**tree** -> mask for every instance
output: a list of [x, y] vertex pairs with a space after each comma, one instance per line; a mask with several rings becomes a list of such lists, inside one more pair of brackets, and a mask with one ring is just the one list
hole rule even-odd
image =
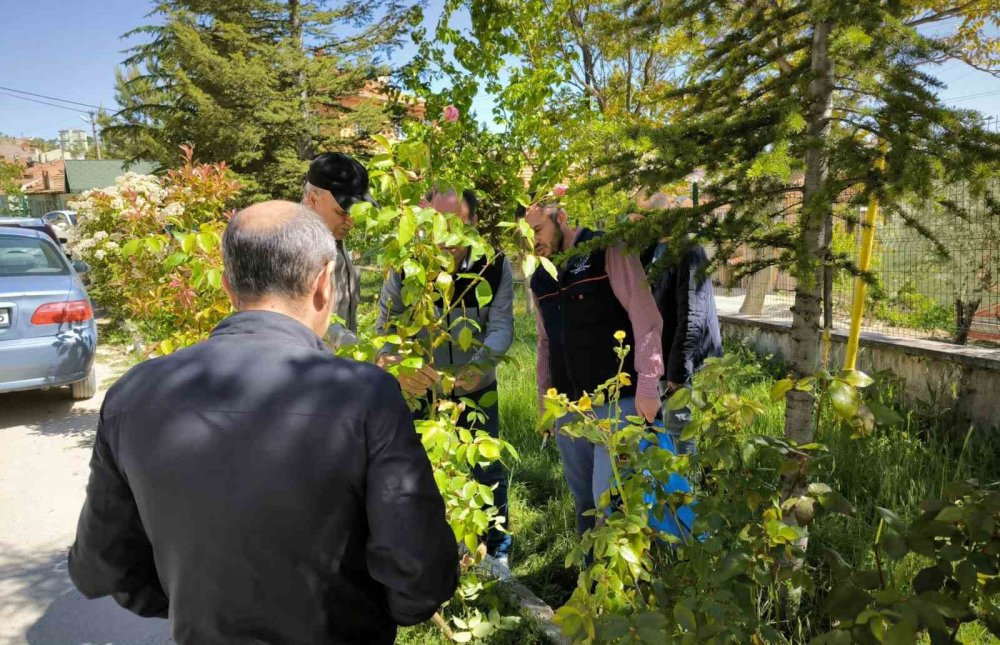
[[[840, 2], [833, 0], [753, 0], [739, 4], [717, 0], [641, 1], [625, 3], [632, 10], [606, 29], [621, 43], [656, 43], [654, 50], [674, 48], [684, 67], [673, 80], [647, 89], [645, 101], [658, 105], [654, 118], [626, 116], [622, 145], [610, 148], [605, 160], [611, 170], [594, 180], [624, 189], [670, 184], [701, 168], [706, 198], [697, 207], [660, 212], [604, 238], [601, 244], [624, 238], [637, 247], [666, 234], [674, 240], [673, 253], [682, 252], [684, 239], [713, 240], [723, 260], [742, 245], [775, 251], [758, 255], [743, 267], [747, 273], [776, 263], [796, 279], [789, 362], [791, 388], [784, 390], [786, 436], [800, 446], [814, 442], [817, 394], [810, 380], [821, 369], [820, 316], [836, 270], [857, 271], [848, 257], [833, 253], [834, 218], [857, 223], [856, 209], [834, 209], [839, 201], [862, 205], [874, 194], [889, 209], [906, 199], [935, 200], [935, 186], [962, 181], [978, 187], [1000, 167], [1000, 136], [985, 129], [978, 113], [949, 107], [936, 96], [942, 83], [931, 74], [934, 64], [956, 59], [981, 69], [1000, 69], [1000, 43], [986, 27], [1000, 9], [997, 0], [968, 1]], [[500, 59], [509, 51], [517, 55], [534, 42], [530, 27], [525, 35], [481, 30], [475, 32], [488, 56]], [[785, 496], [790, 499], [805, 494], [810, 458], [792, 453], [785, 467]], [[861, 404], [847, 374], [825, 397], [845, 418], [857, 415]], [[484, 0], [467, 1], [473, 17], [496, 3]], [[557, 89], [567, 82], [552, 64], [547, 78]], [[900, 210], [901, 218], [919, 228], [919, 222]], [[797, 524], [794, 514], [785, 514], [787, 523]]]
[[29, 211], [24, 189], [22, 185], [23, 168], [20, 164], [0, 158], [0, 200], [8, 214], [27, 215]]
[[346, 108], [341, 99], [354, 95], [385, 72], [378, 55], [397, 45], [411, 22], [418, 18], [420, 9], [389, 0], [365, 3], [302, 2], [298, 0], [167, 0], [158, 4], [153, 12], [162, 24], [143, 26], [129, 33], [150, 36], [150, 40], [131, 49], [122, 69], [117, 73], [116, 100], [123, 109], [102, 123], [103, 138], [124, 150], [129, 159], [153, 159], [167, 167], [176, 162], [179, 145], [192, 144], [203, 161], [227, 161], [248, 186], [243, 198], [251, 200], [267, 196], [295, 197], [301, 190], [301, 179], [310, 157], [319, 149], [360, 150], [371, 135], [389, 128], [389, 113], [380, 104]]
[[[664, 106], [650, 98], [677, 74], [678, 51], [674, 43], [653, 39], [644, 42], [621, 38], [617, 30], [636, 10], [627, 1], [536, 0], [514, 3], [492, 0], [481, 2], [448, 2], [431, 39], [418, 30], [418, 57], [403, 74], [409, 88], [429, 100], [455, 104], [467, 113], [479, 89], [488, 91], [496, 98], [492, 118], [500, 125], [504, 144], [531, 177], [531, 190], [545, 189], [568, 178], [575, 181], [604, 175], [596, 160], [617, 150], [622, 140], [620, 126], [635, 119], [662, 118]], [[589, 190], [572, 192], [567, 199], [576, 218], [601, 227], [626, 212], [631, 197], [613, 186], [595, 187]], [[453, 26], [455, 13], [467, 10], [472, 30], [462, 31]], [[439, 91], [433, 91], [443, 77], [451, 84]]]

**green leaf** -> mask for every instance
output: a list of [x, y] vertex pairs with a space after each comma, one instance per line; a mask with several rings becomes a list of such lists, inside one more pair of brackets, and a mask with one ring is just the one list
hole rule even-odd
[[455, 642], [462, 643], [467, 643], [472, 641], [473, 635], [471, 632], [466, 631], [462, 632], [457, 632], [453, 634], [453, 638]]
[[399, 230], [397, 238], [401, 246], [405, 246], [413, 239], [417, 226], [415, 218], [411, 212], [408, 211], [404, 212], [399, 221]]
[[496, 439], [489, 437], [485, 437], [479, 444], [479, 454], [485, 459], [489, 461], [495, 461], [499, 459], [500, 455], [500, 446]]
[[965, 516], [965, 510], [961, 507], [951, 505], [944, 508], [936, 515], [935, 519], [938, 521], [953, 524], [963, 520]]
[[215, 247], [216, 239], [212, 233], [208, 232], [202, 232], [197, 235], [197, 246], [204, 252], [208, 252]]
[[845, 630], [834, 630], [816, 637], [810, 641], [810, 645], [850, 645], [854, 642], [850, 632]]
[[881, 545], [884, 549], [886, 553], [891, 559], [898, 560], [905, 556], [909, 551], [906, 540], [902, 535], [883, 535], [881, 541]]
[[606, 613], [600, 617], [596, 626], [597, 642], [614, 642], [623, 637], [628, 633], [630, 626], [629, 620], [623, 615], [611, 613]]
[[657, 612], [651, 611], [644, 611], [639, 614], [635, 620], [635, 624], [636, 630], [640, 638], [643, 643], [657, 644], [665, 642], [667, 623], [666, 617]]
[[890, 426], [902, 424], [904, 420], [896, 411], [874, 400], [866, 402], [874, 417], [875, 423], [880, 426]]
[[691, 393], [690, 389], [686, 387], [682, 387], [675, 392], [668, 400], [667, 407], [669, 411], [676, 411], [685, 408], [691, 400]]
[[465, 325], [459, 333], [458, 341], [459, 347], [464, 351], [468, 351], [474, 342], [474, 335], [471, 327]]
[[944, 583], [945, 577], [940, 568], [935, 565], [922, 570], [914, 577], [913, 584], [914, 591], [918, 594], [929, 591], [935, 591], [941, 588]]
[[209, 284], [212, 288], [217, 290], [222, 287], [222, 274], [221, 270], [217, 268], [213, 268], [208, 271], [206, 275]]
[[815, 385], [816, 379], [814, 376], [809, 376], [798, 380], [795, 385], [795, 389], [801, 391], [812, 391]]
[[536, 256], [532, 255], [527, 255], [522, 262], [522, 272], [526, 278], [530, 278], [534, 273], [538, 266], [538, 260]]
[[379, 144], [386, 152], [391, 152], [392, 147], [387, 137], [381, 134], [376, 134], [371, 136], [372, 140]]
[[475, 638], [481, 639], [485, 638], [490, 635], [493, 631], [493, 626], [488, 622], [482, 622], [472, 627], [472, 632]]
[[539, 260], [543, 268], [554, 280], [558, 280], [558, 271], [554, 264], [547, 258], [542, 256], [538, 256], [538, 260]]
[[851, 419], [856, 415], [860, 406], [860, 398], [855, 388], [849, 384], [837, 379], [833, 379], [830, 383], [828, 391], [833, 409], [841, 418], [846, 420]]
[[676, 621], [685, 631], [692, 632], [696, 631], [697, 627], [697, 622], [696, 617], [692, 610], [685, 605], [678, 602], [674, 607], [673, 613]]
[[142, 243], [142, 239], [132, 239], [124, 244], [121, 250], [122, 256], [127, 258], [135, 254], [139, 249]]
[[188, 257], [186, 253], [180, 252], [176, 252], [168, 257], [165, 263], [168, 268], [173, 268], [181, 264], [186, 261]]
[[837, 513], [849, 516], [853, 516], [855, 512], [853, 505], [840, 493], [836, 491], [831, 491], [818, 496], [819, 501], [823, 508], [829, 512]]
[[493, 295], [492, 289], [488, 281], [482, 280], [476, 284], [475, 291], [476, 296], [479, 307], [486, 307], [492, 301]]
[[496, 390], [491, 390], [480, 398], [478, 405], [482, 408], [488, 408], [496, 404], [498, 400], [498, 394]]
[[977, 571], [974, 565], [968, 561], [963, 561], [956, 566], [955, 571], [955, 577], [965, 593], [970, 594], [974, 593], [978, 585]]
[[886, 633], [882, 641], [886, 645], [911, 645], [917, 642], [917, 622], [912, 618], [906, 617], [891, 627]]
[[890, 510], [882, 507], [876, 507], [876, 510], [888, 526], [889, 526], [895, 530], [901, 532], [905, 530], [905, 522], [897, 514]]
[[850, 584], [839, 584], [832, 589], [825, 602], [824, 609], [828, 615], [837, 620], [852, 620], [868, 607], [873, 598], [862, 590]]
[[838, 375], [839, 378], [856, 388], [864, 388], [874, 383], [874, 379], [869, 376], [865, 373], [855, 369], [856, 370], [843, 370]]
[[770, 399], [772, 403], [776, 403], [783, 399], [788, 391], [790, 391], [795, 385], [793, 379], [786, 378], [776, 382], [770, 392]]

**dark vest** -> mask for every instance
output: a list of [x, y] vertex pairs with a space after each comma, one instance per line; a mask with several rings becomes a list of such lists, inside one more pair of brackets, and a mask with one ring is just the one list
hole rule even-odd
[[[600, 249], [586, 256], [573, 257], [559, 272], [557, 281], [540, 268], [533, 275], [530, 286], [538, 302], [538, 307], [549, 343], [549, 367], [553, 387], [573, 399], [579, 398], [585, 391], [589, 393], [619, 372], [619, 360], [614, 350], [617, 346], [614, 333], [622, 330], [627, 335], [624, 343], [631, 348], [621, 370], [631, 376], [632, 385], [621, 390], [621, 398], [634, 396], [637, 379], [634, 367], [635, 342], [628, 313], [615, 295], [605, 268], [605, 249]], [[582, 243], [601, 234], [587, 229], [582, 229], [576, 243]]]
[[461, 294], [465, 294], [462, 298], [462, 304], [454, 303], [457, 308], [475, 309], [479, 307], [475, 291], [475, 286], [469, 288], [474, 279], [462, 277], [459, 275], [481, 275], [483, 281], [489, 284], [493, 297], [497, 293], [502, 278], [504, 262], [504, 254], [497, 253], [491, 263], [486, 267], [487, 260], [484, 256], [467, 268], [466, 270], [453, 273], [454, 289], [454, 297], [458, 298]]

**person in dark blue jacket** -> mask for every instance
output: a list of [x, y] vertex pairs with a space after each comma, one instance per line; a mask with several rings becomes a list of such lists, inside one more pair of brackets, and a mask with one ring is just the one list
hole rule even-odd
[[[693, 451], [693, 442], [680, 442], [679, 436], [691, 418], [689, 407], [669, 412], [666, 407], [666, 400], [681, 387], [689, 387], [694, 374], [708, 358], [722, 356], [721, 333], [715, 304], [711, 277], [705, 271], [709, 261], [705, 249], [697, 245], [689, 246], [679, 259], [671, 263], [668, 251], [668, 240], [662, 240], [657, 244], [648, 248], [639, 256], [650, 277], [653, 295], [663, 320], [662, 345], [665, 363], [665, 371], [660, 387], [664, 402], [662, 413], [665, 426], [680, 454]], [[633, 214], [628, 218], [634, 222], [638, 217]]]

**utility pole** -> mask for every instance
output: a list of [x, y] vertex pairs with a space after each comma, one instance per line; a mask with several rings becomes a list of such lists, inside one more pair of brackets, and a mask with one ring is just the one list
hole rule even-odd
[[100, 143], [96, 128], [96, 112], [92, 111], [88, 113], [89, 115], [89, 122], [92, 128], [92, 134], [94, 139], [95, 149], [97, 160], [101, 160], [102, 158]]

